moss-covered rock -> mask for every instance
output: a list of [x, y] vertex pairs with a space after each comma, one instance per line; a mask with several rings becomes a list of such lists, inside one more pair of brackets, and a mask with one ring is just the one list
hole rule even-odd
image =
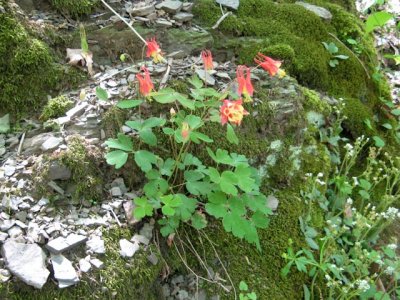
[[[59, 289], [54, 282], [50, 281], [40, 290], [35, 289], [20, 282], [13, 281], [5, 283], [0, 286], [0, 298], [7, 300], [44, 300], [57, 299], [61, 300], [82, 299], [114, 299], [118, 300], [133, 299], [143, 299], [154, 300], [159, 299], [158, 295], [159, 287], [157, 283], [157, 279], [163, 265], [161, 261], [155, 266], [150, 263], [147, 258], [150, 253], [154, 253], [160, 260], [160, 256], [156, 247], [152, 245], [146, 251], [142, 250], [136, 253], [133, 258], [128, 260], [121, 257], [119, 250], [119, 240], [124, 238], [129, 240], [133, 233], [128, 229], [115, 228], [103, 231], [103, 238], [105, 242], [106, 253], [98, 258], [104, 262], [104, 268], [100, 270], [92, 269], [89, 274], [83, 275], [80, 282], [75, 286], [63, 289]], [[82, 252], [82, 258], [86, 255]]]
[[82, 73], [70, 68], [59, 65], [52, 51], [46, 44], [36, 37], [35, 32], [28, 26], [23, 18], [17, 17], [18, 14], [12, 9], [10, 4], [1, 2], [6, 12], [0, 14], [0, 55], [2, 58], [0, 62], [0, 113], [10, 113], [14, 116], [19, 117], [28, 112], [33, 112], [39, 109], [45, 102], [48, 94], [55, 90], [73, 86], [82, 81]]
[[67, 110], [68, 111], [73, 105], [73, 101], [72, 101], [65, 96], [62, 95], [55, 98], [50, 99], [43, 109], [41, 116], [41, 120], [46, 121], [53, 118], [57, 118], [63, 116]]
[[102, 159], [102, 155], [96, 148], [86, 144], [84, 140], [78, 136], [71, 136], [68, 141], [68, 147], [66, 150], [58, 151], [47, 157], [36, 165], [36, 171], [37, 175], [35, 179], [38, 187], [37, 190], [39, 194], [45, 194], [52, 197], [53, 192], [46, 188], [49, 180], [49, 166], [55, 161], [70, 170], [71, 174], [71, 178], [65, 182], [59, 184], [63, 187], [70, 188], [72, 192], [71, 196], [74, 203], [78, 203], [83, 200], [90, 201], [100, 201], [103, 194], [103, 179], [100, 167]]
[[58, 10], [65, 13], [69, 13], [70, 15], [74, 17], [78, 17], [82, 15], [86, 15], [92, 12], [93, 8], [96, 6], [99, 1], [97, 0], [51, 0], [52, 5]]

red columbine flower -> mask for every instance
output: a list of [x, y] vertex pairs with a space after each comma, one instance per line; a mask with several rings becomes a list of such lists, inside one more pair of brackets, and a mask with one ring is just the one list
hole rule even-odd
[[205, 70], [209, 71], [214, 69], [212, 68], [214, 68], [212, 55], [210, 50], [204, 50], [201, 52], [201, 56]]
[[[253, 95], [254, 89], [251, 82], [251, 77], [250, 70], [247, 66], [241, 65], [237, 67], [237, 72], [238, 90], [238, 94], [244, 96], [244, 102], [252, 102], [251, 96]], [[246, 71], [246, 76], [244, 75], [244, 71]]]
[[280, 69], [280, 67], [282, 63], [281, 61], [277, 61], [267, 56], [260, 53], [259, 52], [255, 59], [253, 60], [271, 75], [271, 76], [275, 76], [277, 73], [280, 78], [284, 77], [286, 73], [285, 72], [284, 70]]
[[229, 121], [230, 122], [237, 125], [240, 125], [244, 115], [248, 115], [249, 114], [244, 108], [242, 105], [242, 100], [240, 99], [235, 101], [225, 100], [224, 99], [223, 104], [220, 108], [220, 112], [221, 124], [224, 125]]
[[163, 62], [164, 60], [161, 50], [154, 37], [151, 39], [146, 41], [147, 48], [146, 57], [152, 57], [153, 61], [156, 63]]
[[147, 96], [154, 88], [154, 86], [151, 80], [149, 71], [148, 70], [145, 66], [142, 66], [141, 69], [144, 73], [143, 75], [139, 73], [135, 75], [139, 82], [139, 88], [140, 92], [143, 96]]

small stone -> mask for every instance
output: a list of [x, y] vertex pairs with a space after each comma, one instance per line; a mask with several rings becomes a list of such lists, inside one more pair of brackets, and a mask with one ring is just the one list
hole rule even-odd
[[93, 253], [104, 254], [106, 250], [105, 251], [105, 247], [104, 240], [103, 240], [98, 236], [93, 236], [91, 239], [86, 242], [86, 247], [87, 245], [88, 250], [92, 251]]
[[306, 9], [314, 13], [323, 19], [327, 20], [331, 20], [332, 19], [332, 15], [330, 11], [325, 8], [311, 4], [305, 2], [299, 1], [298, 1], [295, 3], [302, 6]]
[[159, 4], [155, 5], [157, 9], [161, 9], [169, 13], [175, 13], [181, 10], [183, 3], [180, 1], [170, 0], [166, 0], [168, 1], [164, 1]]
[[100, 260], [96, 258], [95, 259], [91, 259], [90, 262], [92, 265], [99, 269], [102, 269], [104, 267], [104, 263]]
[[27, 217], [27, 212], [25, 211], [20, 211], [15, 214], [15, 218], [21, 221], [21, 222], [25, 222]]
[[113, 197], [117, 197], [122, 196], [122, 192], [120, 188], [118, 187], [112, 187], [110, 191], [110, 192]]
[[141, 17], [146, 16], [154, 12], [155, 10], [154, 4], [149, 4], [151, 5], [137, 6], [136, 6], [126, 11], [132, 16], [139, 16]]
[[85, 259], [80, 259], [79, 262], [79, 267], [81, 271], [86, 273], [87, 272], [91, 269], [91, 265], [90, 262]]
[[182, 10], [187, 12], [191, 11], [194, 5], [194, 3], [192, 2], [184, 2], [183, 5]]
[[157, 19], [155, 23], [156, 23], [157, 26], [162, 27], [172, 27], [173, 25], [172, 23], [164, 19]]
[[52, 161], [49, 166], [48, 172], [47, 176], [48, 175], [49, 180], [67, 180], [71, 178], [71, 172], [69, 168], [57, 161]]
[[27, 154], [31, 154], [42, 151], [41, 150], [41, 146], [48, 140], [56, 137], [51, 133], [43, 133], [30, 138], [26, 138], [23, 144], [23, 146], [24, 152]]
[[53, 137], [53, 136], [49, 138], [42, 144], [41, 149], [42, 151], [46, 151], [55, 149], [56, 148], [63, 142], [63, 138], [61, 137]]
[[279, 203], [279, 201], [275, 196], [271, 195], [270, 194], [267, 198], [267, 207], [271, 209], [272, 211], [276, 211], [278, 207]]
[[4, 174], [7, 176], [11, 176], [15, 173], [16, 169], [14, 166], [6, 165], [4, 167]]
[[16, 220], [0, 220], [0, 230], [3, 232], [8, 231], [13, 225], [14, 227], [15, 221]]
[[78, 105], [66, 112], [66, 116], [70, 118], [76, 117], [82, 114], [88, 105], [88, 103], [86, 102], [82, 102], [78, 104]]
[[11, 277], [11, 273], [6, 269], [0, 269], [0, 281], [3, 283], [7, 282], [10, 278]]
[[139, 233], [141, 233], [139, 234], [145, 237], [149, 240], [151, 240], [152, 236], [152, 232], [154, 228], [154, 226], [148, 223], [145, 223]]
[[173, 17], [176, 21], [181, 22], [181, 23], [191, 21], [193, 18], [194, 17], [193, 14], [184, 12], [180, 12], [176, 14]]
[[52, 255], [51, 258], [54, 274], [55, 279], [57, 280], [59, 284], [59, 288], [64, 288], [75, 284], [79, 282], [79, 280], [78, 275], [71, 262], [66, 258], [62, 255], [58, 254], [60, 255]]
[[185, 290], [179, 290], [177, 297], [177, 299], [182, 300], [184, 300], [188, 298], [189, 297], [189, 293]]
[[49, 204], [49, 199], [45, 198], [41, 198], [38, 202], [37, 204], [40, 206], [44, 206], [48, 204]]
[[121, 239], [119, 243], [120, 243], [120, 249], [121, 247], [120, 254], [123, 257], [132, 257], [139, 248], [139, 245], [135, 243], [135, 244], [132, 243], [125, 239]]
[[157, 265], [158, 263], [158, 257], [153, 253], [151, 253], [147, 258], [149, 262], [153, 264], [153, 265]]
[[2, 243], [8, 238], [8, 234], [4, 232], [0, 232], [0, 243]]
[[135, 207], [134, 202], [130, 200], [123, 203], [123, 207], [124, 209], [125, 215], [128, 225], [133, 225], [139, 222], [139, 221], [135, 219], [133, 215], [133, 211]]
[[149, 243], [149, 239], [147, 237], [140, 235], [136, 234], [132, 237], [131, 241], [135, 243], [141, 243], [145, 245], [148, 245]]
[[51, 252], [55, 254], [58, 254], [73, 248], [87, 241], [87, 237], [75, 234], [71, 234], [66, 237], [67, 238], [61, 237], [59, 237], [49, 242], [48, 243], [45, 247]]
[[24, 244], [16, 242], [10, 239], [5, 242], [2, 248], [2, 255], [6, 262], [6, 266], [11, 272], [14, 275], [27, 284], [39, 289], [41, 289], [46, 282], [50, 273], [47, 269], [45, 263], [46, 255], [42, 249], [36, 244]]
[[217, 3], [222, 5], [223, 6], [236, 10], [238, 9], [240, 2], [239, 0], [216, 0]]
[[11, 227], [8, 231], [8, 235], [12, 238], [16, 238], [23, 235], [24, 233], [22, 229], [18, 226], [15, 226]]
[[55, 191], [62, 195], [64, 195], [64, 191], [59, 185], [58, 186], [56, 182], [52, 181], [50, 181], [49, 183], [48, 181], [48, 186], [52, 188]]

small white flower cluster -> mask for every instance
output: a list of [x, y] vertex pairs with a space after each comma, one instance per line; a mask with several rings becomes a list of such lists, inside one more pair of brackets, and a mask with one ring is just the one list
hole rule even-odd
[[349, 143], [348, 143], [343, 147], [346, 149], [349, 156], [353, 156], [355, 152], [354, 149], [353, 145], [352, 145]]
[[358, 291], [359, 290], [363, 292], [365, 292], [369, 290], [370, 288], [370, 286], [367, 280], [361, 280], [359, 279], [355, 282], [358, 287]]
[[320, 180], [320, 177], [321, 179], [324, 175], [324, 174], [320, 172], [320, 173], [317, 174], [316, 182], [322, 186], [326, 184], [324, 181]]
[[346, 204], [351, 205], [353, 204], [353, 200], [351, 198], [347, 198], [346, 203]]
[[395, 270], [392, 266], [388, 266], [384, 271], [385, 274], [389, 275], [393, 275]]
[[392, 250], [396, 250], [397, 249], [397, 245], [395, 244], [388, 244], [387, 247], [388, 248]]
[[393, 207], [389, 207], [386, 212], [382, 212], [381, 215], [384, 219], [390, 220], [394, 220], [396, 217], [399, 218], [400, 218], [400, 216], [399, 209]]

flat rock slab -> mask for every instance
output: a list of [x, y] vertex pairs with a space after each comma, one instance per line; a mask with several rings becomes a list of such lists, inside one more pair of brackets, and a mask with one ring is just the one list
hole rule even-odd
[[332, 19], [332, 15], [330, 11], [325, 8], [311, 4], [304, 2], [300, 1], [296, 1], [298, 2], [294, 3], [302, 6], [306, 9], [314, 13], [323, 19], [327, 20], [331, 20]]
[[180, 12], [176, 14], [173, 16], [173, 20], [174, 19], [179, 22], [187, 22], [192, 20], [194, 16], [193, 15], [193, 14], [185, 12]]
[[240, 2], [239, 0], [216, 0], [217, 3], [222, 5], [223, 6], [236, 10], [238, 9]]
[[2, 247], [2, 255], [6, 262], [6, 266], [10, 271], [14, 275], [27, 284], [39, 289], [41, 289], [46, 282], [50, 273], [47, 269], [45, 264], [46, 256], [45, 252], [36, 244], [24, 244], [16, 242], [12, 240], [7, 240]]
[[149, 4], [151, 5], [137, 6], [136, 6], [127, 10], [128, 13], [132, 16], [136, 16], [143, 17], [148, 15], [154, 12], [155, 11], [155, 7], [154, 4]]
[[181, 10], [183, 4], [181, 1], [167, 0], [168, 1], [164, 1], [159, 4], [155, 5], [157, 9], [161, 9], [169, 13], [175, 13]]
[[52, 255], [51, 258], [52, 264], [54, 271], [54, 276], [56, 280], [57, 280], [59, 284], [59, 288], [64, 288], [75, 284], [79, 282], [79, 279], [77, 273], [72, 264], [69, 260], [62, 255]]
[[43, 151], [47, 151], [52, 150], [56, 148], [63, 142], [63, 138], [61, 137], [57, 137], [51, 136], [53, 137], [49, 137], [41, 146], [41, 150]]
[[70, 234], [67, 238], [61, 237], [59, 237], [51, 241], [45, 246], [48, 250], [54, 254], [59, 254], [63, 252], [73, 248], [87, 241], [87, 237], [80, 235], [74, 234]]
[[132, 243], [125, 239], [121, 239], [123, 240], [120, 240], [120, 246], [121, 250], [120, 251], [120, 255], [123, 257], [131, 257], [135, 254], [138, 249], [139, 251], [139, 244], [135, 243]]

